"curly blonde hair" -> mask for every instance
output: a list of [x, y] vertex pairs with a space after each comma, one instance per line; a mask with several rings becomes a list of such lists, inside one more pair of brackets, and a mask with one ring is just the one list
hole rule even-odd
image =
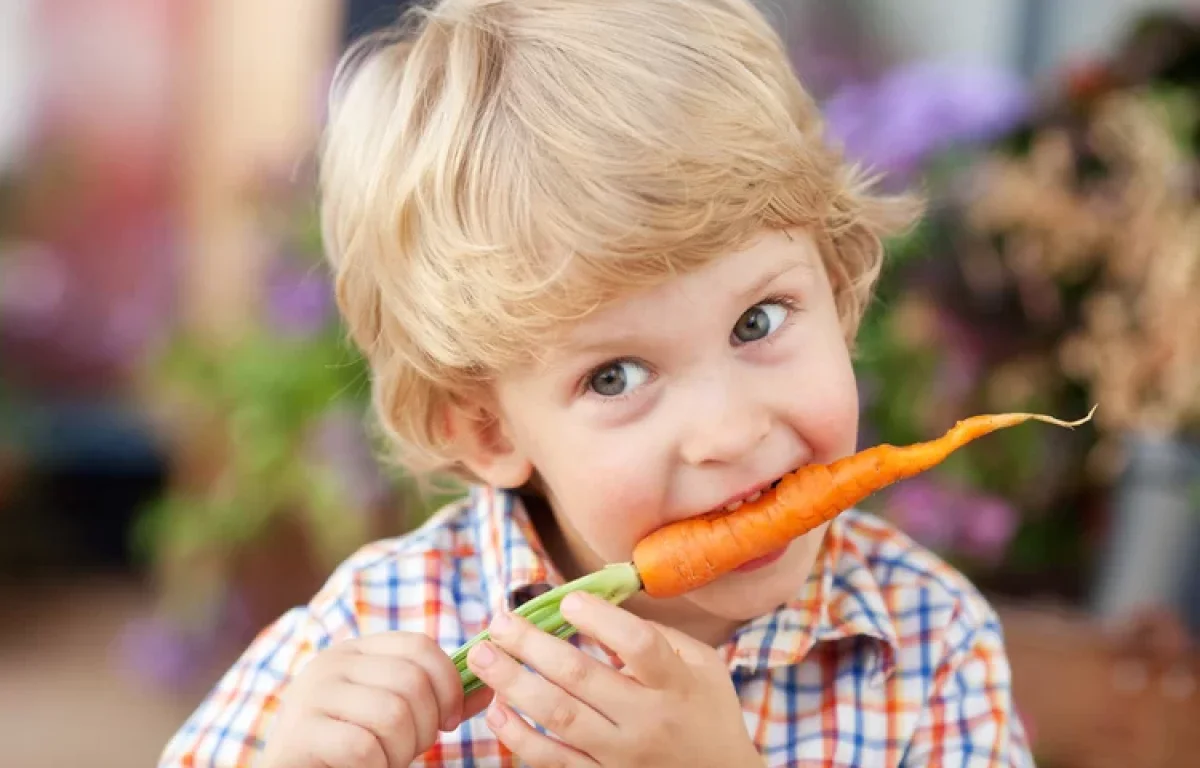
[[795, 77], [780, 37], [749, 0], [447, 0], [412, 11], [395, 26], [361, 40], [346, 53], [335, 76], [320, 161], [322, 225], [327, 253], [336, 273], [338, 301], [352, 338], [370, 363], [376, 413], [402, 464], [414, 474], [456, 469], [455, 447], [444, 418], [456, 400], [507, 367], [532, 359], [562, 327], [608, 301], [692, 269], [736, 249], [763, 228], [804, 228], [815, 235], [833, 283], [847, 339], [852, 341], [880, 269], [883, 238], [909, 225], [920, 210], [913, 198], [872, 194], [867, 179], [824, 140], [817, 107]]

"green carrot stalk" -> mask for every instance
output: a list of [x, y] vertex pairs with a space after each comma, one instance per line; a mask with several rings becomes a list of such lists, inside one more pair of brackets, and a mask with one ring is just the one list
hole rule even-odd
[[[617, 605], [640, 590], [642, 586], [637, 570], [632, 563], [611, 564], [536, 597], [515, 609], [513, 614], [526, 619], [539, 629], [564, 639], [571, 637], [576, 631], [574, 626], [565, 621], [560, 612], [561, 601], [570, 592], [583, 591]], [[472, 638], [453, 653], [452, 658], [459, 672], [464, 691], [468, 694], [482, 687], [482, 683], [467, 666], [466, 656], [472, 647], [489, 638], [488, 630], [484, 630]]]

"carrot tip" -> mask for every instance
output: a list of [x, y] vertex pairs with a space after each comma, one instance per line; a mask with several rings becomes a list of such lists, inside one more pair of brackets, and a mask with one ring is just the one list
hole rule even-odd
[[1074, 421], [1067, 421], [1059, 419], [1047, 415], [1035, 414], [1032, 416], [1037, 419], [1048, 423], [1067, 428], [1075, 428], [1084, 424], [1091, 420], [1099, 405], [1095, 403], [1087, 415]]

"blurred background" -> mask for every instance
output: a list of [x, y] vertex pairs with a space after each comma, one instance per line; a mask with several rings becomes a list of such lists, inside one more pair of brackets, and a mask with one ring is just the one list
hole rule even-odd
[[[337, 0], [3, 0], [0, 4], [0, 766], [147, 766], [218, 675], [259, 628], [312, 593], [339, 559], [369, 539], [411, 529], [434, 503], [374, 458], [361, 362], [341, 340], [314, 221], [311, 155], [333, 62], [350, 39], [397, 16], [403, 2]], [[1032, 409], [1074, 419], [1099, 402], [1095, 421], [1076, 431], [1029, 427], [995, 434], [868, 504], [966, 571], [1002, 610], [1015, 670], [1018, 702], [1043, 766], [1185, 766], [1198, 755], [1200, 584], [1200, 3], [1127, 0], [763, 0], [791, 46], [796, 68], [826, 108], [831, 131], [851, 155], [887, 173], [890, 184], [921, 184], [933, 202], [923, 226], [896, 243], [859, 348], [864, 443], [925, 440], [972, 412]]]

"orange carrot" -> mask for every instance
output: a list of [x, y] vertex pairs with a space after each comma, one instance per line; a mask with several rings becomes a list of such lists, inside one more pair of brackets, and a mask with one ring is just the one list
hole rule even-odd
[[[1095, 408], [1085, 417], [1072, 423], [1037, 414], [1017, 413], [975, 416], [959, 422], [939, 439], [904, 447], [879, 445], [826, 465], [808, 465], [782, 478], [775, 488], [735, 511], [710, 513], [669, 524], [647, 535], [635, 546], [632, 561], [610, 564], [534, 598], [514, 611], [542, 630], [565, 639], [577, 630], [561, 616], [560, 601], [572, 591], [584, 591], [617, 605], [641, 590], [654, 597], [672, 597], [698, 588], [752, 560], [774, 552], [877, 491], [893, 483], [934, 467], [959, 447], [983, 435], [1032, 419], [1072, 428], [1091, 420]], [[466, 657], [472, 647], [490, 637], [485, 628], [452, 654], [466, 693], [482, 687], [482, 683], [467, 666]]]
[[702, 586], [748, 562], [781, 549], [792, 540], [818, 527], [880, 489], [936, 466], [959, 447], [986, 434], [1032, 419], [1073, 429], [1091, 419], [1095, 408], [1084, 418], [1071, 423], [1040, 414], [1018, 413], [976, 416], [960, 421], [940, 438], [909, 446], [878, 445], [826, 465], [808, 465], [784, 477], [770, 492], [732, 512], [714, 512], [669, 524], [647, 535], [634, 547], [633, 562], [646, 593], [655, 597], [673, 597]]

